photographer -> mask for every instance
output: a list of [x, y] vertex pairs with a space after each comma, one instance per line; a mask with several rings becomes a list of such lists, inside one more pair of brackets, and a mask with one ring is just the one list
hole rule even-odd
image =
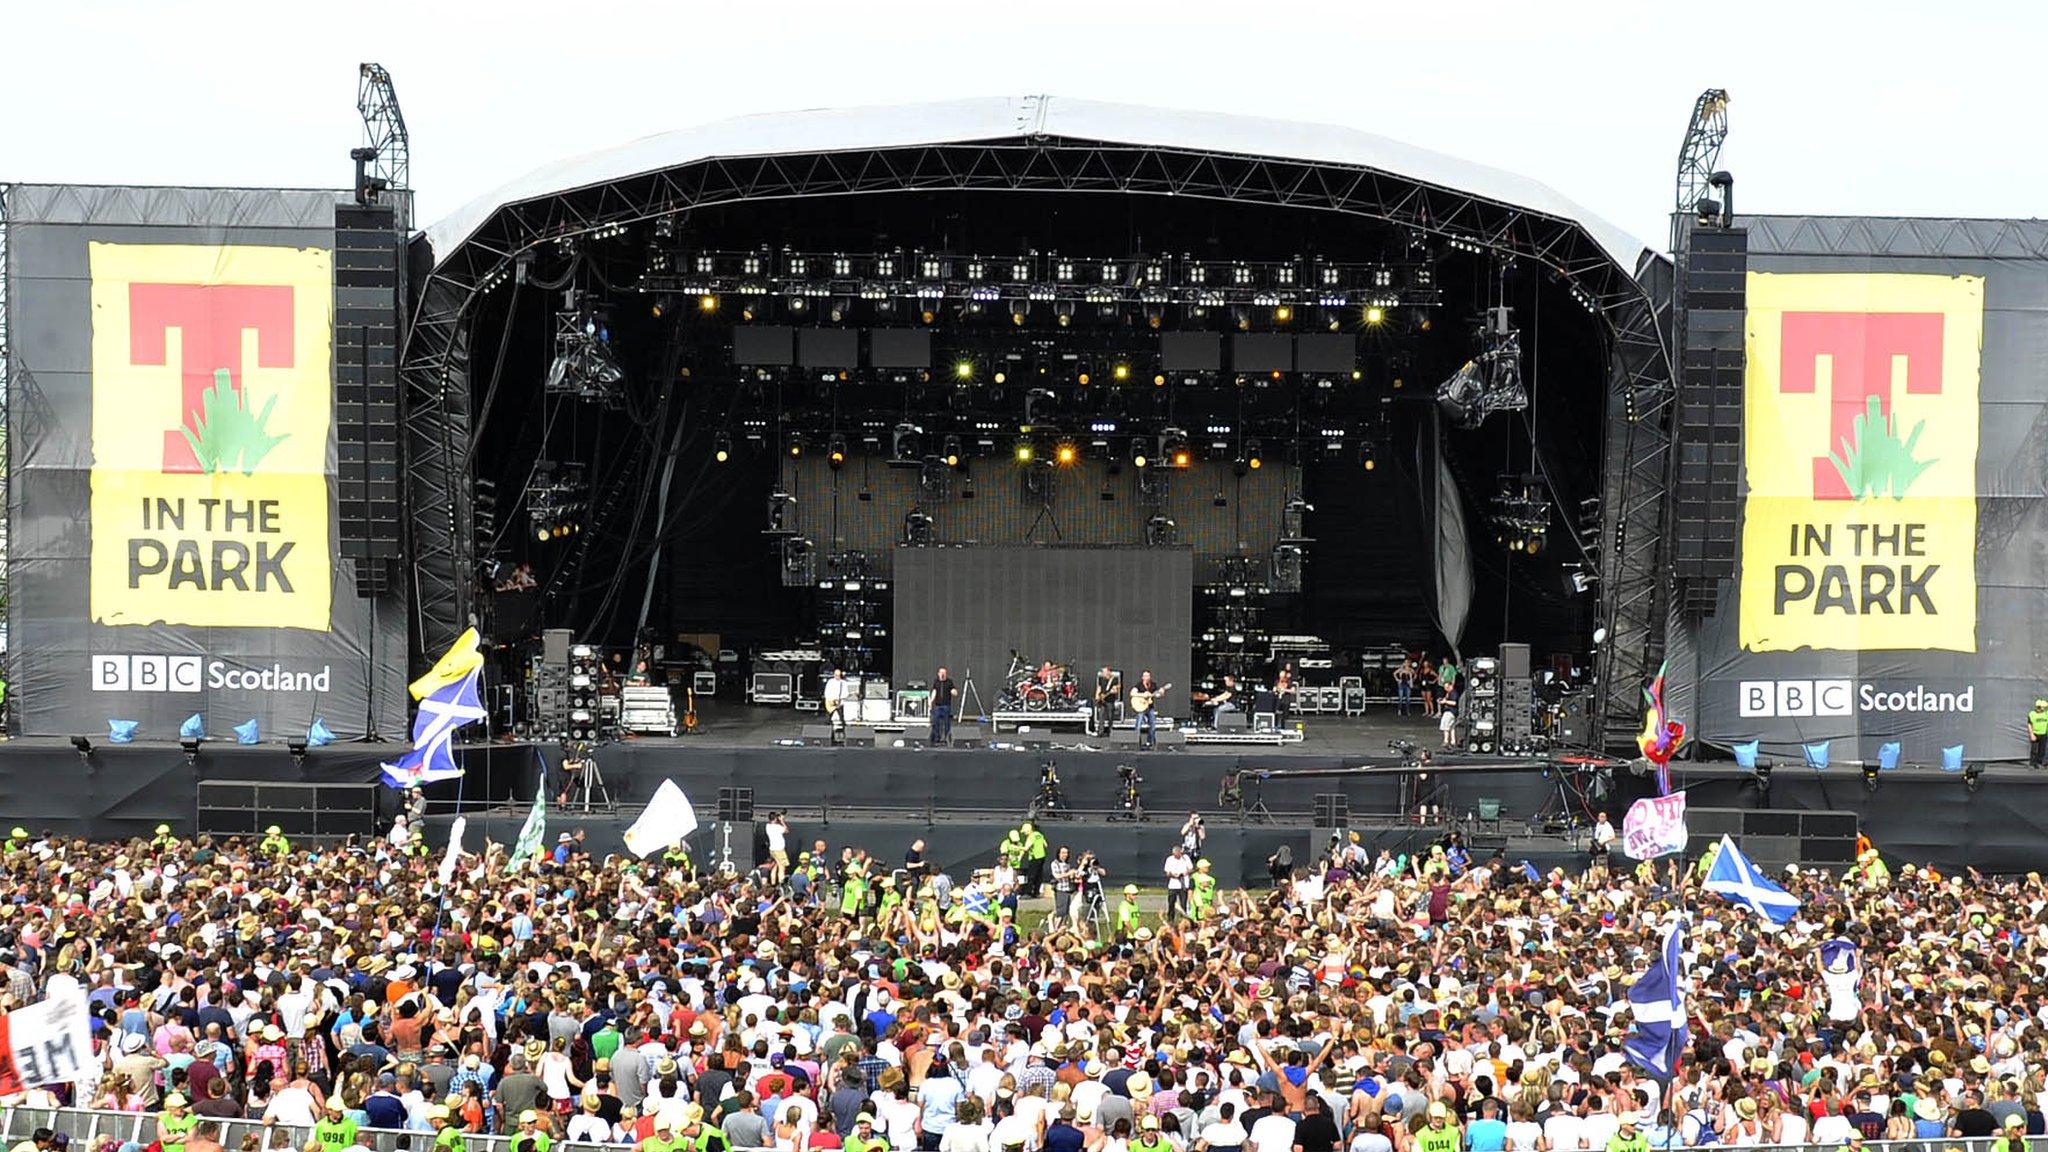
[[1191, 855], [1199, 855], [1207, 836], [1206, 828], [1200, 813], [1191, 811], [1180, 829], [1180, 839], [1182, 847]]
[[1067, 922], [1078, 927], [1086, 921], [1092, 908], [1100, 905], [1103, 894], [1102, 885], [1107, 872], [1099, 863], [1095, 853], [1086, 850], [1074, 865], [1071, 874], [1073, 888]]

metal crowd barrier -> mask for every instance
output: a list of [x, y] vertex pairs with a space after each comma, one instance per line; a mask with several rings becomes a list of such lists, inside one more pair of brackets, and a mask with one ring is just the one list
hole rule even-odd
[[[138, 1113], [77, 1108], [47, 1109], [17, 1107], [0, 1110], [0, 1147], [10, 1147], [29, 1138], [36, 1129], [46, 1127], [70, 1136], [72, 1152], [89, 1152], [104, 1136], [145, 1147], [156, 1138], [156, 1111]], [[238, 1152], [252, 1135], [260, 1152], [297, 1152], [311, 1136], [312, 1129], [247, 1119], [223, 1119], [201, 1116], [200, 1121], [212, 1120], [220, 1126], [219, 1142], [227, 1152]], [[376, 1152], [428, 1152], [434, 1142], [432, 1132], [361, 1128], [358, 1136]], [[468, 1152], [511, 1152], [511, 1136], [490, 1134], [464, 1134], [464, 1144]], [[632, 1148], [630, 1144], [593, 1144], [580, 1142], [569, 1147], [618, 1150]], [[555, 1147], [566, 1146], [557, 1138]]]
[[[144, 1147], [156, 1138], [156, 1112], [136, 1113], [75, 1108], [43, 1109], [19, 1107], [0, 1109], [0, 1149], [27, 1140], [35, 1129], [45, 1127], [70, 1135], [72, 1152], [89, 1152], [103, 1135]], [[259, 1152], [297, 1152], [311, 1136], [311, 1128], [264, 1124], [261, 1120], [200, 1118], [215, 1120], [221, 1127], [219, 1142], [228, 1152], [239, 1152], [245, 1139], [255, 1136]], [[1951, 1139], [1930, 1140], [1866, 1141], [1862, 1152], [1991, 1152], [1996, 1139]], [[432, 1132], [361, 1128], [358, 1135], [376, 1152], [429, 1152], [433, 1144]], [[463, 1138], [467, 1152], [511, 1152], [511, 1136], [466, 1133]], [[1741, 1152], [1842, 1152], [1842, 1144], [1804, 1143], [1744, 1146]], [[611, 1150], [631, 1149], [633, 1145], [578, 1143], [571, 1146], [558, 1139], [554, 1146]], [[2024, 1147], [2031, 1150], [2048, 1149], [2043, 1137], [2027, 1137]], [[774, 1150], [735, 1148], [733, 1152], [770, 1152]], [[1651, 1152], [1660, 1152], [1659, 1145], [1651, 1145]]]

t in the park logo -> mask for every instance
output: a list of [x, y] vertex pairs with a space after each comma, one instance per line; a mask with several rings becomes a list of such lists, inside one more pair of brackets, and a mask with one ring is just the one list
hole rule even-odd
[[1741, 646], [1750, 651], [1976, 649], [1975, 489], [1983, 280], [1977, 277], [1883, 274], [1752, 274], [1747, 280], [1744, 517], [1739, 627]]
[[97, 623], [329, 629], [332, 592], [327, 467], [331, 404], [331, 254], [328, 250], [243, 246], [92, 244], [88, 247], [92, 279], [93, 356], [91, 618]]

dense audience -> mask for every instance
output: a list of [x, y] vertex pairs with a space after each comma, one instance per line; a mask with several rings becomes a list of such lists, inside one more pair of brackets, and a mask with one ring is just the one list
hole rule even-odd
[[[953, 878], [917, 854], [900, 870], [823, 841], [748, 876], [700, 874], [679, 848], [644, 860], [589, 856], [573, 836], [536, 859], [509, 866], [501, 847], [458, 861], [446, 885], [416, 834], [314, 849], [175, 838], [102, 845], [15, 831], [0, 858], [0, 954], [8, 1007], [35, 1000], [44, 979], [65, 972], [89, 989], [100, 1074], [97, 1083], [31, 1089], [0, 1104], [141, 1112], [151, 1152], [213, 1152], [230, 1145], [342, 1151], [395, 1128], [417, 1149], [462, 1152], [479, 1133], [508, 1134], [516, 1152], [573, 1144], [633, 1144], [648, 1152], [723, 1152], [727, 1147], [965, 1152], [1637, 1152], [1652, 1147], [1995, 1137], [2002, 1152], [2043, 1133], [2048, 1001], [2048, 893], [2038, 875], [2002, 880], [1867, 863], [1846, 877], [1803, 871], [1782, 878], [1805, 905], [1783, 929], [1700, 889], [1691, 864], [1542, 875], [1450, 845], [1406, 861], [1337, 841], [1314, 867], [1283, 870], [1274, 889], [1173, 900], [1173, 912], [1044, 915], [1028, 868]], [[1668, 1084], [1629, 1064], [1627, 992], [1676, 916], [1690, 918], [1690, 1048]], [[69, 1132], [44, 1128], [21, 1148], [66, 1149]], [[1857, 958], [1822, 971], [1823, 942]]]

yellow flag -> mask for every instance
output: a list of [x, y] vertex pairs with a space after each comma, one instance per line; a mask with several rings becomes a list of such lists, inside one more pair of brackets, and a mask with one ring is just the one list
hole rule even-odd
[[479, 648], [480, 638], [475, 628], [471, 627], [461, 634], [449, 649], [430, 670], [410, 685], [411, 696], [421, 700], [433, 692], [459, 682], [483, 664], [483, 657]]

